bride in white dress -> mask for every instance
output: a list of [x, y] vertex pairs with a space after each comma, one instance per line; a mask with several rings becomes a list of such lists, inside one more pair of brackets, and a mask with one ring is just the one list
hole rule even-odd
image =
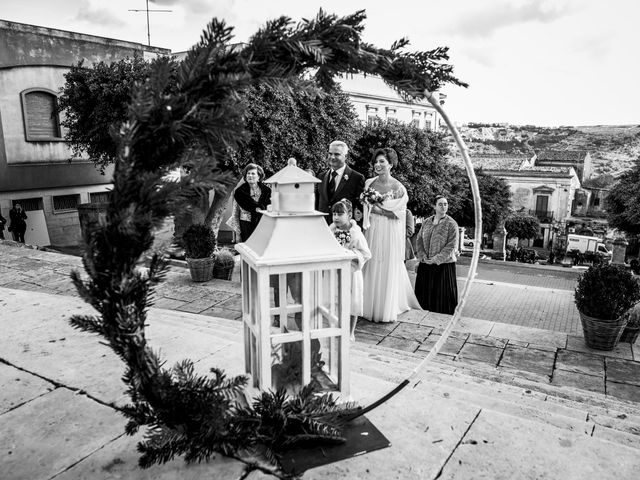
[[397, 165], [397, 154], [392, 148], [382, 148], [375, 151], [373, 155], [374, 170], [377, 176], [365, 181], [363, 226], [372, 257], [363, 268], [364, 284], [364, 294], [363, 317], [375, 322], [392, 322], [397, 320], [398, 315], [411, 309], [421, 309], [410, 282], [404, 262], [406, 209], [408, 197], [405, 187], [397, 180], [390, 175], [390, 171]]

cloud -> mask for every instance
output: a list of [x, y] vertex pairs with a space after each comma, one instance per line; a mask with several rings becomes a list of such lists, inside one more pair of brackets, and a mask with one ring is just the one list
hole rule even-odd
[[584, 38], [575, 39], [574, 42], [573, 53], [582, 54], [591, 59], [599, 61], [609, 58], [612, 50], [612, 46], [611, 41], [614, 35], [611, 31], [607, 32], [598, 32]]
[[490, 7], [479, 10], [468, 10], [447, 28], [447, 33], [468, 37], [482, 38], [491, 36], [496, 31], [502, 28], [520, 24], [533, 22], [544, 23], [550, 23], [570, 13], [571, 9], [566, 5], [559, 4], [559, 2], [549, 3], [536, 0], [526, 0], [517, 4], [509, 0], [501, 0]]
[[203, 13], [208, 11], [210, 7], [205, 0], [150, 0], [150, 4], [160, 7], [179, 7], [190, 13]]
[[119, 18], [106, 8], [96, 7], [91, 6], [89, 2], [83, 0], [79, 5], [75, 20], [82, 21], [90, 24], [113, 27], [122, 27], [126, 25], [126, 22]]
[[493, 54], [491, 49], [483, 47], [472, 45], [465, 45], [460, 48], [460, 51], [466, 55], [469, 59], [469, 60], [474, 62], [485, 68], [492, 68], [496, 66], [496, 61]]

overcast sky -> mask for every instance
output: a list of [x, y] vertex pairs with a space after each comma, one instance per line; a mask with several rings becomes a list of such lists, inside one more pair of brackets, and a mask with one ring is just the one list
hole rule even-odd
[[[387, 47], [399, 37], [409, 37], [412, 49], [425, 50], [448, 45], [457, 77], [470, 84], [470, 88], [448, 87], [444, 91], [448, 96], [445, 108], [456, 122], [507, 122], [515, 124], [561, 125], [640, 124], [640, 53], [640, 0], [424, 0], [420, 1], [388, 0], [326, 0], [321, 2], [295, 0], [150, 0], [149, 9], [169, 9], [173, 12], [150, 14], [151, 45], [169, 48], [173, 51], [186, 50], [197, 41], [204, 26], [215, 15], [234, 27], [238, 41], [245, 40], [267, 20], [286, 15], [295, 20], [313, 17], [320, 7], [342, 16], [365, 8], [367, 17], [364, 40], [380, 47]], [[146, 0], [1, 0], [0, 19], [8, 20], [143, 43], [147, 43], [146, 14], [127, 11], [145, 8]]]

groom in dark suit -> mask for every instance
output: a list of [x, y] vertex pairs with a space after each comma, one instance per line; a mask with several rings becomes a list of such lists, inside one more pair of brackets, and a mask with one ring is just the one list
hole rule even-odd
[[354, 218], [359, 222], [362, 216], [362, 206], [359, 198], [364, 189], [365, 178], [362, 174], [350, 168], [346, 163], [347, 156], [349, 150], [347, 144], [341, 141], [335, 141], [330, 144], [328, 154], [328, 161], [330, 168], [317, 177], [323, 182], [318, 187], [316, 198], [316, 210], [327, 213], [326, 220], [328, 224], [332, 224], [331, 206], [338, 201], [345, 198], [351, 201], [354, 211]]

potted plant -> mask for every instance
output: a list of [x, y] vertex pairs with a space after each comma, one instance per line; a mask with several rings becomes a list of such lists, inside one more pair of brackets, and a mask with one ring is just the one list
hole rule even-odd
[[592, 348], [603, 350], [611, 350], [615, 347], [626, 324], [627, 318], [623, 315], [629, 308], [640, 300], [640, 284], [635, 280], [630, 272], [621, 265], [599, 264], [592, 266], [579, 277], [575, 291], [575, 302], [580, 315], [586, 344]]
[[640, 333], [640, 303], [637, 303], [629, 309], [625, 314], [628, 320], [620, 338], [620, 342], [628, 343], [633, 344], [637, 339]]
[[224, 248], [217, 251], [214, 256], [213, 273], [213, 277], [218, 279], [231, 280], [235, 263], [234, 254], [228, 249]]
[[214, 262], [213, 254], [216, 244], [216, 240], [214, 232], [208, 225], [200, 224], [193, 224], [185, 230], [183, 237], [183, 241], [185, 249], [185, 256], [191, 275], [192, 280], [196, 282], [208, 281], [212, 278]]

